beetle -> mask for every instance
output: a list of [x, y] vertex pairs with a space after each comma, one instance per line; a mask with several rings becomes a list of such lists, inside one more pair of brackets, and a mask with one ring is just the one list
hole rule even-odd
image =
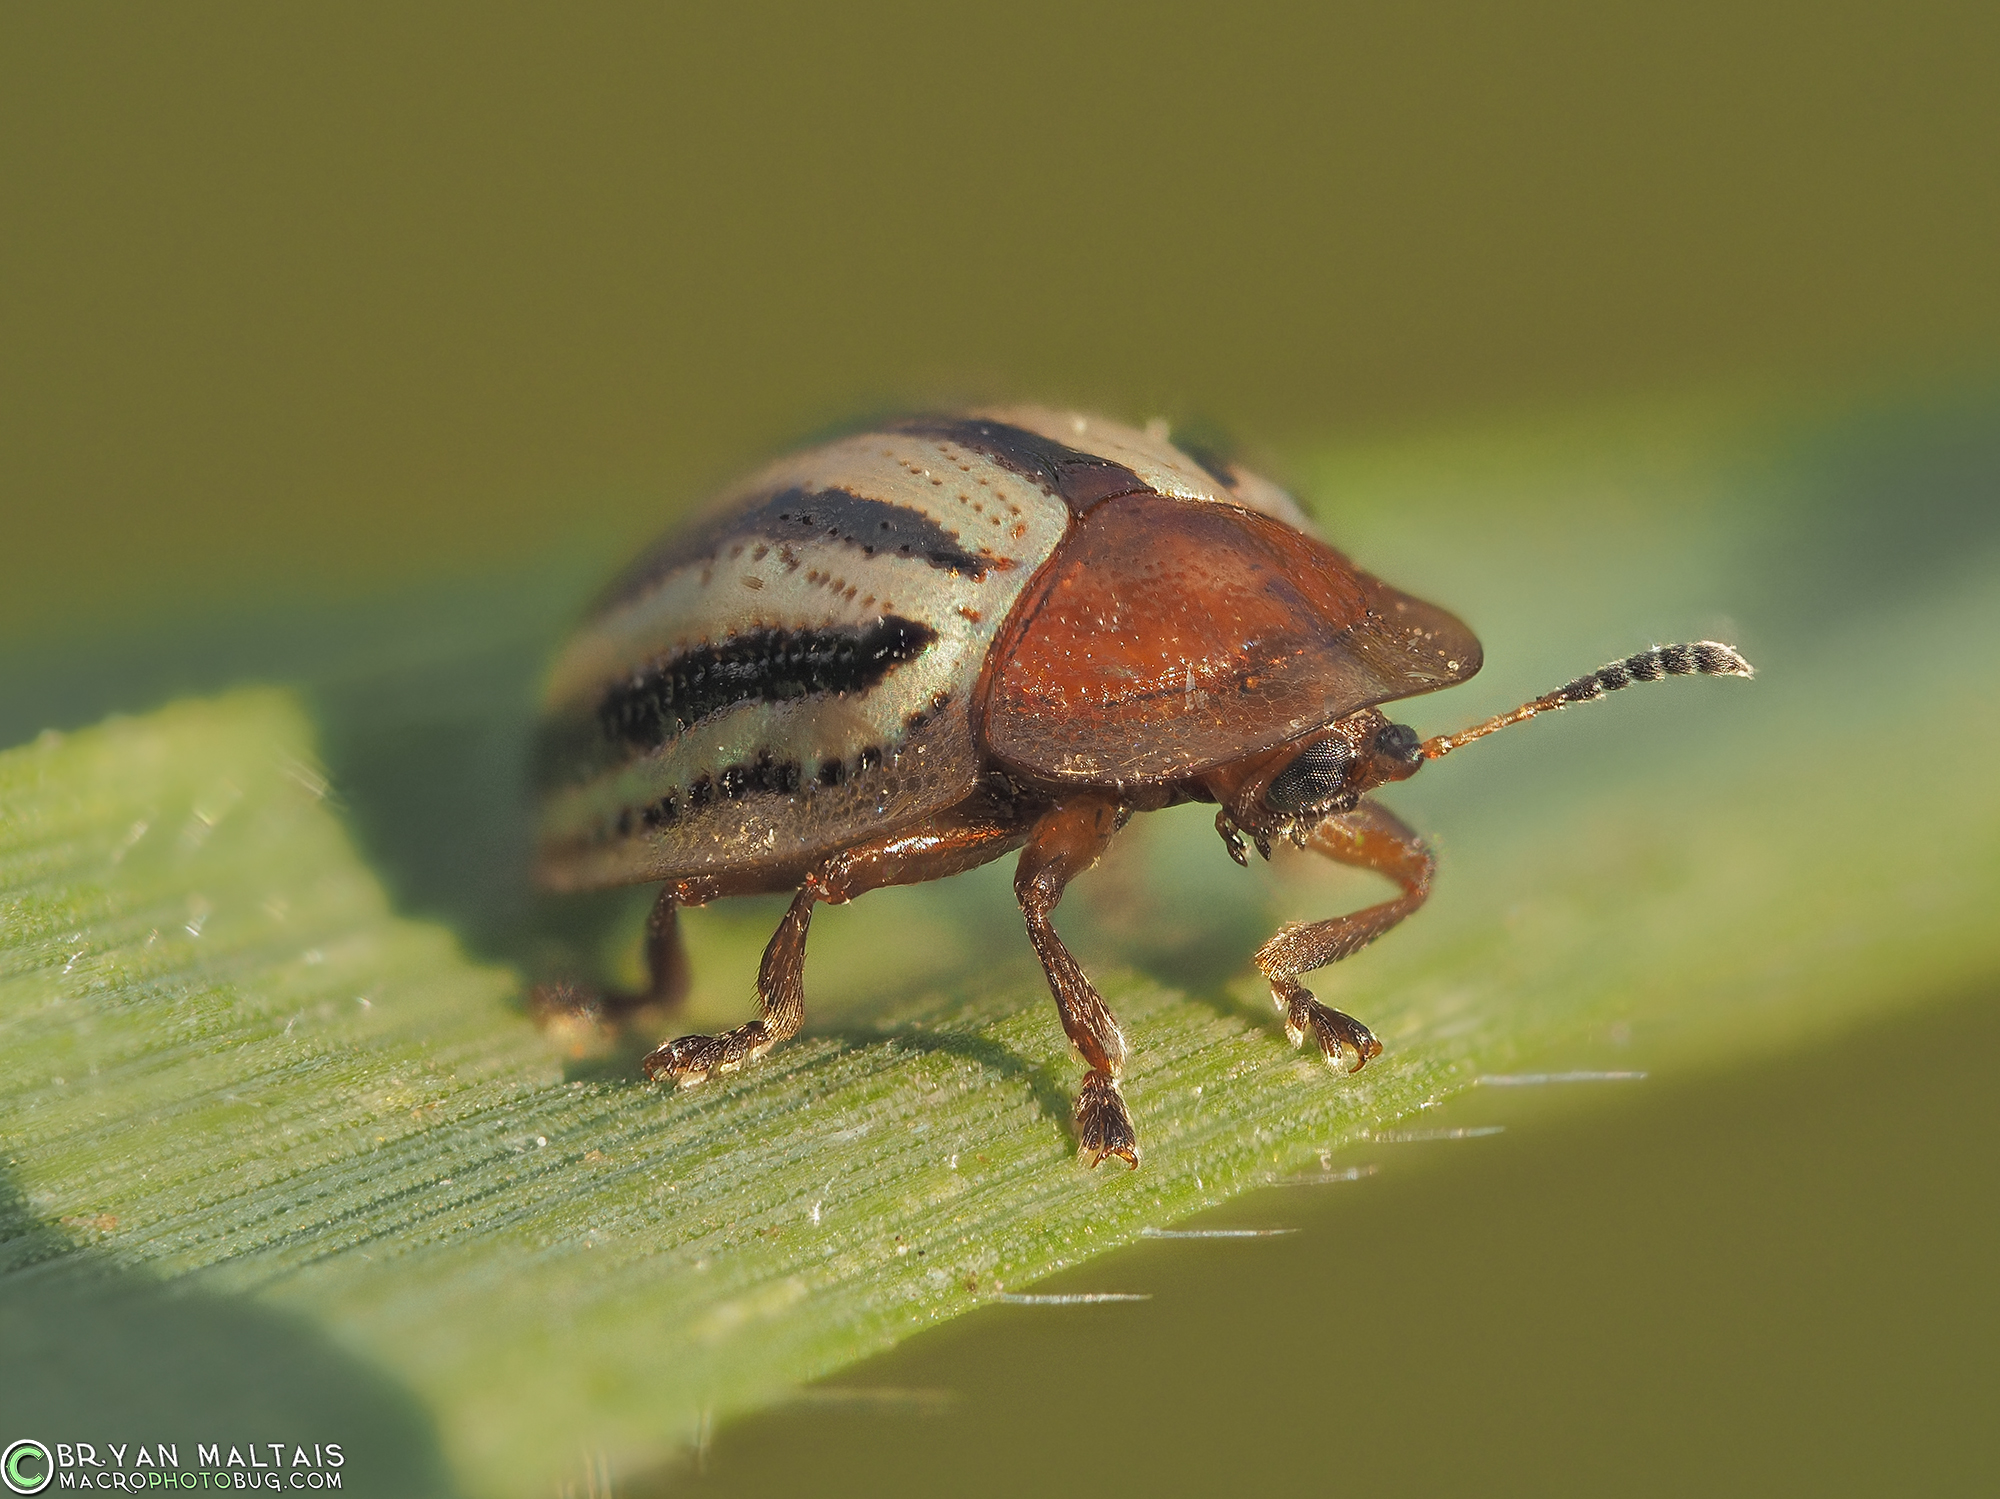
[[1321, 539], [1282, 489], [1232, 462], [1172, 445], [1166, 431], [1032, 407], [901, 418], [780, 459], [721, 498], [703, 521], [656, 544], [603, 593], [552, 669], [537, 748], [539, 879], [558, 891], [662, 881], [646, 932], [648, 988], [638, 995], [591, 995], [567, 984], [537, 990], [539, 1012], [608, 1019], [678, 1002], [688, 982], [677, 912], [729, 895], [793, 892], [756, 978], [761, 1015], [729, 1032], [668, 1040], [643, 1059], [646, 1077], [690, 1086], [755, 1060], [802, 1027], [804, 949], [814, 906], [965, 871], [1019, 849], [1015, 893], [1065, 1029], [1086, 1067], [1074, 1113], [1080, 1155], [1140, 1164], [1140, 1145], [1119, 1084], [1129, 1048], [1118, 1022], [1057, 934], [1051, 918], [1068, 883], [1091, 866], [1131, 815], [1188, 802], [1215, 803], [1217, 832], [1238, 864], [1282, 841], [1388, 877], [1400, 893], [1363, 911], [1281, 930], [1254, 954], [1295, 1047], [1309, 1037], [1336, 1071], [1357, 1071], [1382, 1049], [1365, 1024], [1315, 999], [1300, 975], [1351, 955], [1418, 909], [1430, 891], [1435, 859], [1418, 836], [1368, 794], [1498, 727], [1669, 674], [1751, 675], [1739, 653], [1715, 641], [1648, 649], [1458, 734], [1422, 740], [1380, 705], [1464, 682], [1481, 668], [1482, 646], [1461, 620], [1366, 573]]

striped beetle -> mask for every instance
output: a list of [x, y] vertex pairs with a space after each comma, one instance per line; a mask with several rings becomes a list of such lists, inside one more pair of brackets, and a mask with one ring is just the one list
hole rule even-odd
[[567, 984], [536, 991], [541, 1013], [607, 1019], [678, 1001], [687, 983], [676, 912], [730, 894], [797, 892], [759, 967], [761, 1017], [721, 1036], [681, 1036], [648, 1054], [644, 1073], [688, 1086], [756, 1059], [802, 1026], [804, 945], [814, 904], [958, 873], [1021, 849], [1014, 889], [1067, 1033], [1087, 1066], [1075, 1114], [1080, 1153], [1138, 1164], [1140, 1148], [1118, 1084], [1128, 1048], [1118, 1023], [1057, 935], [1050, 918], [1068, 882], [1091, 866], [1131, 814], [1191, 801], [1217, 804], [1217, 830], [1237, 863], [1281, 840], [1387, 876], [1401, 893], [1354, 914], [1283, 929], [1255, 953], [1295, 1047], [1310, 1035], [1331, 1067], [1355, 1071], [1381, 1050], [1364, 1024], [1317, 1001], [1299, 976], [1358, 951], [1425, 901], [1435, 861], [1416, 834], [1366, 794], [1499, 727], [1661, 675], [1751, 673], [1735, 650], [1715, 642], [1652, 648], [1458, 734], [1422, 740], [1378, 705], [1468, 680], [1482, 664], [1480, 643], [1457, 617], [1387, 586], [1312, 535], [1304, 515], [1277, 486], [1233, 464], [1172, 446], [1165, 432], [1033, 408], [903, 419], [781, 459], [723, 498], [704, 521], [659, 543], [606, 592], [552, 671], [539, 754], [541, 880], [557, 890], [663, 881], [647, 932], [649, 988], [641, 995], [589, 995]]

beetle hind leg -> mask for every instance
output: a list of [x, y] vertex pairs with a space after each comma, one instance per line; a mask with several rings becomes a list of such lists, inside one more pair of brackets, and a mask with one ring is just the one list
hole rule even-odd
[[564, 980], [534, 986], [528, 1004], [533, 1018], [544, 1031], [567, 1035], [581, 1051], [654, 1013], [669, 1014], [683, 1002], [690, 985], [690, 969], [678, 921], [678, 904], [671, 885], [662, 889], [648, 917], [644, 947], [648, 978], [646, 988], [636, 992], [600, 990]]
[[1258, 950], [1254, 962], [1269, 982], [1291, 1043], [1299, 1047], [1310, 1034], [1330, 1067], [1344, 1073], [1356, 1072], [1381, 1051], [1381, 1044], [1363, 1023], [1318, 1001], [1298, 980], [1299, 975], [1352, 955], [1414, 912], [1427, 897], [1436, 862], [1418, 836], [1379, 804], [1364, 800], [1353, 811], [1327, 816], [1308, 835], [1305, 846], [1335, 861], [1375, 871], [1403, 887], [1398, 897], [1349, 915], [1288, 927], [1275, 935]]
[[812, 908], [819, 893], [810, 881], [797, 894], [767, 946], [758, 975], [757, 986], [762, 1016], [721, 1035], [690, 1035], [661, 1045], [643, 1059], [641, 1067], [649, 1081], [672, 1077], [683, 1089], [704, 1082], [713, 1074], [725, 1074], [758, 1059], [778, 1043], [795, 1036], [804, 1023], [803, 966]]
[[757, 983], [762, 1016], [720, 1036], [685, 1036], [661, 1045], [643, 1059], [642, 1069], [651, 1081], [671, 1077], [682, 1087], [689, 1087], [758, 1059], [774, 1046], [798, 1034], [805, 1019], [803, 972], [811, 912], [816, 903], [842, 904], [870, 890], [933, 879], [976, 867], [1019, 845], [1026, 831], [1009, 809], [974, 798], [916, 828], [850, 848], [828, 859], [808, 876], [764, 952]]

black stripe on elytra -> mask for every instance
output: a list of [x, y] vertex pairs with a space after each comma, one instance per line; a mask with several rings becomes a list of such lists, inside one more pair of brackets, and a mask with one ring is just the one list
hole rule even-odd
[[940, 570], [982, 578], [994, 560], [987, 555], [967, 551], [957, 536], [917, 509], [836, 488], [812, 491], [794, 487], [777, 494], [741, 517], [733, 532], [778, 542], [829, 540], [855, 548], [868, 555], [897, 555], [918, 560]]
[[701, 775], [689, 788], [668, 792], [645, 805], [621, 807], [615, 818], [591, 828], [586, 841], [601, 846], [614, 838], [626, 840], [639, 833], [656, 833], [680, 822], [684, 802], [695, 811], [713, 803], [717, 795], [729, 801], [755, 795], [792, 796], [808, 783], [806, 769], [799, 760], [780, 760], [768, 749], [760, 749], [752, 761], [723, 768], [717, 776]]
[[733, 541], [760, 542], [774, 547], [828, 541], [853, 548], [869, 556], [903, 556], [945, 571], [980, 579], [996, 562], [989, 554], [967, 550], [958, 536], [917, 509], [838, 488], [810, 490], [795, 486], [666, 538], [629, 567], [596, 602], [600, 612], [640, 597], [668, 574], [696, 562], [716, 560]]
[[[543, 793], [585, 784], [677, 736], [703, 717], [744, 703], [789, 701], [817, 693], [860, 691], [873, 686], [897, 665], [920, 654], [936, 637], [928, 625], [889, 615], [867, 626], [756, 630], [675, 654], [609, 689], [595, 709], [554, 713], [541, 723], [532, 752], [532, 782]], [[674, 821], [683, 810], [699, 810], [717, 796], [717, 782], [705, 776], [687, 789], [684, 803], [669, 796], [644, 822], [650, 828]], [[807, 767], [780, 767], [771, 774], [802, 785]], [[828, 784], [826, 766], [813, 766], [810, 773]], [[768, 789], [761, 774], [748, 778], [760, 789]]]
[[[792, 797], [802, 792], [812, 795], [862, 779], [886, 765], [893, 767], [900, 758], [898, 752], [869, 744], [847, 759], [828, 757], [811, 766], [796, 760], [779, 760], [770, 749], [760, 749], [752, 760], [698, 773], [687, 786], [669, 790], [649, 803], [626, 806], [567, 841], [574, 846], [600, 847], [641, 834], [656, 834], [679, 823], [684, 815], [696, 817], [709, 808], [760, 796]], [[926, 715], [912, 714], [907, 729], [922, 728]], [[936, 701], [941, 708], [948, 699], [941, 693]]]
[[685, 813], [695, 816], [711, 806], [762, 796], [792, 797], [796, 793], [840, 786], [881, 766], [885, 757], [880, 746], [866, 746], [851, 761], [827, 757], [811, 768], [796, 760], [779, 761], [769, 749], [761, 749], [752, 761], [727, 766], [715, 773], [700, 773], [688, 787], [670, 791], [643, 806], [621, 808], [616, 816], [591, 828], [579, 841], [598, 846], [674, 827]]
[[705, 717], [749, 702], [776, 703], [817, 695], [863, 691], [874, 686], [897, 665], [917, 657], [936, 640], [936, 631], [917, 621], [890, 614], [864, 627], [762, 628], [684, 650], [613, 686], [602, 698], [595, 717], [605, 740], [639, 750], [654, 750]]
[[943, 416], [913, 418], [893, 425], [893, 431], [940, 440], [979, 453], [1064, 501], [1079, 516], [1104, 500], [1150, 490], [1134, 471], [1113, 461], [1077, 450], [1018, 426], [983, 419]]

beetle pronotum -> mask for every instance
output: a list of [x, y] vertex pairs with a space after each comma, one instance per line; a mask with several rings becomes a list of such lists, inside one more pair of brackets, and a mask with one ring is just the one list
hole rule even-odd
[[1356, 952], [1423, 904], [1435, 864], [1420, 838], [1366, 793], [1507, 724], [1663, 675], [1751, 675], [1734, 649], [1712, 641], [1648, 649], [1463, 732], [1422, 741], [1378, 705], [1463, 682], [1481, 667], [1480, 643], [1454, 615], [1392, 589], [1310, 534], [1306, 518], [1278, 487], [1232, 464], [1180, 451], [1162, 433], [1037, 408], [904, 419], [784, 458], [724, 497], [705, 521], [660, 543], [608, 590], [560, 658], [551, 679], [537, 768], [543, 799], [538, 872], [558, 890], [662, 881], [647, 933], [649, 984], [643, 995], [588, 996], [565, 984], [536, 991], [541, 1010], [606, 1017], [679, 1000], [687, 981], [676, 913], [726, 895], [796, 892], [759, 967], [760, 1016], [726, 1034], [673, 1039], [645, 1057], [644, 1072], [688, 1086], [756, 1059], [802, 1026], [805, 939], [814, 905], [964, 871], [1020, 849], [1014, 889], [1067, 1033], [1086, 1065], [1075, 1115], [1080, 1152], [1139, 1164], [1138, 1140], [1118, 1085], [1128, 1048], [1118, 1023], [1056, 933], [1051, 917], [1068, 882], [1092, 865], [1130, 815], [1185, 802], [1213, 802], [1223, 842], [1237, 862], [1281, 839], [1389, 877], [1401, 893], [1361, 912], [1281, 930], [1255, 953], [1295, 1046], [1310, 1035], [1331, 1067], [1354, 1071], [1381, 1050], [1364, 1024], [1317, 1001], [1299, 976]]

